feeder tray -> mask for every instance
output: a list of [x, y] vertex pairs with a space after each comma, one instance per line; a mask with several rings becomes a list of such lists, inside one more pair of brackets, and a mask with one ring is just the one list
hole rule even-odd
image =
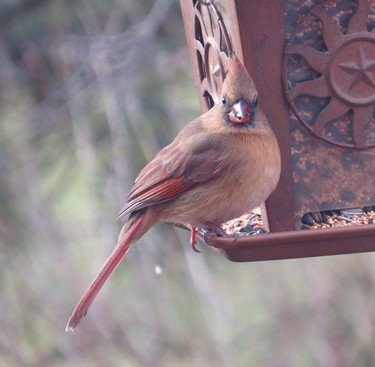
[[[293, 258], [375, 251], [375, 227], [371, 213], [375, 204], [375, 7], [366, 0], [260, 0], [180, 0], [190, 55], [202, 110], [206, 111], [219, 101], [222, 83], [226, 73], [230, 51], [235, 51], [253, 78], [258, 90], [260, 103], [278, 139], [282, 158], [282, 172], [278, 186], [261, 208], [264, 226], [270, 232], [235, 237], [213, 237], [209, 243], [229, 259], [235, 261], [250, 261]], [[350, 208], [355, 208], [361, 220], [356, 220]]]

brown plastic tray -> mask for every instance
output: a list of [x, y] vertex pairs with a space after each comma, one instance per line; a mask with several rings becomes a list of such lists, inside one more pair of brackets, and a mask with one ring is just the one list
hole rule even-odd
[[269, 233], [261, 235], [245, 236], [238, 237], [237, 240], [220, 237], [215, 237], [211, 239], [210, 245], [216, 248], [226, 257], [231, 261], [240, 262], [299, 258], [332, 255], [357, 253], [375, 251], [375, 226], [370, 224], [361, 226], [310, 230], [298, 230], [285, 232]]

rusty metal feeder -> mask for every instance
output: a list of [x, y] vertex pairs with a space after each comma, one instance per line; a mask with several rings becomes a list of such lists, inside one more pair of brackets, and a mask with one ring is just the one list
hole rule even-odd
[[301, 220], [306, 213], [357, 207], [375, 206], [375, 3], [371, 0], [220, 0], [180, 0], [189, 50], [202, 110], [207, 110], [218, 100], [227, 64], [229, 51], [234, 50], [252, 76], [258, 89], [260, 103], [278, 138], [282, 156], [282, 173], [278, 187], [265, 204], [262, 215], [271, 233], [240, 237], [236, 240], [216, 236], [211, 243], [232, 261], [257, 261], [375, 251], [375, 224], [312, 230], [301, 230]]

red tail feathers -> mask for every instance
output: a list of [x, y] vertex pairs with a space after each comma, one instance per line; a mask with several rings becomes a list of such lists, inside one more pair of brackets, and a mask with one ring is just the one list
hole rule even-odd
[[129, 250], [132, 244], [151, 227], [146, 224], [145, 226], [144, 219], [147, 213], [146, 211], [136, 218], [129, 228], [123, 227], [126, 231], [122, 237], [123, 229], [121, 232], [119, 238], [119, 242], [101, 269], [98, 275], [85, 292], [79, 301], [72, 314], [66, 326], [66, 331], [72, 331], [86, 314], [91, 304], [102, 287]]

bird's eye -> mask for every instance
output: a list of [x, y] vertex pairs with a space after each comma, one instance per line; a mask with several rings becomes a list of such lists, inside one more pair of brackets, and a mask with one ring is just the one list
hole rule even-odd
[[221, 99], [222, 105], [226, 105], [227, 103], [227, 101], [225, 97], [222, 97], [222, 101]]

